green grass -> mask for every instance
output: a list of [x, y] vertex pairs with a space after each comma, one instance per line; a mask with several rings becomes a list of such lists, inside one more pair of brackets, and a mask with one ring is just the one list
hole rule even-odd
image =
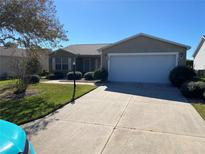
[[[1, 99], [0, 97], [0, 119], [2, 119], [18, 124], [22, 124], [27, 122], [44, 116], [52, 112], [71, 101], [73, 92], [73, 86], [71, 85], [55, 84], [47, 84], [42, 83], [34, 85], [30, 85], [27, 90], [27, 91], [35, 94], [29, 96], [29, 95], [19, 99]], [[84, 85], [77, 85], [75, 98], [77, 98], [94, 89], [95, 87], [96, 86]], [[0, 83], [1, 87], [6, 86], [5, 81], [0, 81]], [[13, 81], [7, 81], [9, 83]]]
[[14, 85], [16, 81], [17, 80], [2, 80], [4, 81], [0, 81], [0, 89], [6, 88], [7, 87], [11, 85]]
[[201, 78], [200, 79], [205, 82], [205, 77]]
[[192, 104], [193, 106], [196, 110], [201, 116], [205, 121], [205, 104], [198, 103], [194, 103]]

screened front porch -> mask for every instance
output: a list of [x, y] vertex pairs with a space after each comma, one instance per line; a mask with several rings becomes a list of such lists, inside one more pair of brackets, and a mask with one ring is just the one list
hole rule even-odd
[[76, 71], [81, 71], [79, 72], [85, 73], [90, 71], [94, 71], [99, 68], [100, 68], [100, 56], [83, 56], [73, 57], [67, 56], [63, 55], [65, 56], [58, 56], [52, 57], [52, 72], [65, 72], [65, 73], [69, 72], [73, 70], [73, 66], [72, 65], [75, 60], [76, 63]]

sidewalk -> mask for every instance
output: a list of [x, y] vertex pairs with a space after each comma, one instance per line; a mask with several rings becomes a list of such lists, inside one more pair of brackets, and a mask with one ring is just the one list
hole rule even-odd
[[[59, 80], [48, 80], [46, 81], [41, 81], [41, 83], [57, 84], [73, 84], [73, 81]], [[95, 85], [95, 82], [88, 82], [76, 81], [76, 84], [83, 85]]]

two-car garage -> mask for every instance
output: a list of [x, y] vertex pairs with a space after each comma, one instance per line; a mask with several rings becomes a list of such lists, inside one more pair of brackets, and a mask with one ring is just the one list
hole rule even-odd
[[114, 82], [130, 82], [151, 83], [169, 83], [169, 75], [171, 70], [175, 67], [179, 65], [186, 65], [186, 51], [191, 48], [186, 45], [167, 40], [150, 35], [142, 33], [139, 34], [106, 46], [98, 50], [101, 52], [101, 63], [103, 68], [108, 71], [108, 80]]
[[121, 54], [123, 53], [119, 54], [108, 54], [109, 59], [108, 60], [108, 79], [109, 81], [122, 82], [134, 82], [155, 83], [168, 83], [169, 81], [169, 73], [178, 63], [177, 58], [178, 60], [178, 54], [176, 53], [127, 53]]

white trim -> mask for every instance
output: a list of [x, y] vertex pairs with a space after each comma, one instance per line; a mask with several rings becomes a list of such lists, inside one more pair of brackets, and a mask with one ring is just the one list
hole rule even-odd
[[175, 55], [176, 57], [176, 66], [178, 66], [179, 58], [179, 53], [177, 52], [147, 52], [145, 53], [109, 53], [107, 57], [108, 65], [108, 78], [109, 80], [110, 68], [110, 57], [113, 56], [122, 56], [129, 55], [127, 56], [132, 55], [145, 55], [143, 56], [150, 55]]
[[198, 53], [199, 50], [203, 44], [205, 40], [205, 36], [202, 36], [202, 37], [199, 44], [198, 45], [194, 52], [192, 56], [193, 57], [195, 58]]
[[108, 56], [117, 55], [117, 56], [132, 55], [171, 55], [175, 54], [175, 55], [179, 53], [177, 52], [141, 52], [139, 53], [108, 53]]
[[97, 50], [101, 51], [103, 50], [114, 46], [127, 41], [131, 39], [138, 38], [136, 37], [142, 36], [157, 40], [171, 44], [186, 48], [187, 50], [191, 48], [190, 46], [183, 44], [168, 40], [161, 38], [151, 35], [143, 33], [138, 33], [140, 34], [137, 34], [133, 36], [131, 36], [127, 38], [121, 40], [111, 44], [107, 46], [103, 47]]

